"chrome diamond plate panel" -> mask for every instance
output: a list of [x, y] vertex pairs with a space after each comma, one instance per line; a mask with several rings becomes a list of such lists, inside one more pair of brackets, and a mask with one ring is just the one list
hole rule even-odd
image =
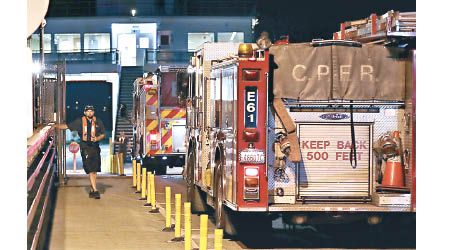
[[[288, 160], [287, 160], [283, 171], [277, 171], [275, 167], [274, 168], [275, 162], [274, 145], [276, 132], [283, 131], [282, 126], [277, 116], [275, 119], [272, 109], [269, 109], [268, 116], [268, 128], [269, 126], [268, 135], [268, 150], [267, 154], [268, 164], [268, 177], [269, 199], [269, 203], [283, 203], [287, 204], [291, 203], [295, 203], [296, 191], [296, 164], [292, 163]], [[284, 196], [279, 196], [275, 193], [277, 188], [282, 188], [284, 192]]]

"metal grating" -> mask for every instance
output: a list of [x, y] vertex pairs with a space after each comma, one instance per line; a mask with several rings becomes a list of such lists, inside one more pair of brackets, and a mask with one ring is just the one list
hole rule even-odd
[[55, 121], [55, 95], [56, 97], [55, 91], [56, 79], [52, 78], [45, 78], [43, 79], [43, 83], [42, 94], [43, 94], [42, 98], [43, 120], [44, 123], [53, 122]]

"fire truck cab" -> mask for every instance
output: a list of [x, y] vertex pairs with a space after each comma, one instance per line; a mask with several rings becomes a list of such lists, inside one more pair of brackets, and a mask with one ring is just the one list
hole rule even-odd
[[135, 142], [133, 151], [134, 157], [142, 159], [142, 166], [158, 174], [165, 174], [167, 166], [171, 167], [175, 166], [180, 167], [184, 165], [184, 160], [186, 149], [185, 144], [186, 118], [186, 111], [183, 106], [183, 102], [187, 86], [187, 77], [185, 68], [161, 66], [153, 73], [146, 73], [143, 78], [139, 78], [134, 82], [133, 105], [133, 129]]

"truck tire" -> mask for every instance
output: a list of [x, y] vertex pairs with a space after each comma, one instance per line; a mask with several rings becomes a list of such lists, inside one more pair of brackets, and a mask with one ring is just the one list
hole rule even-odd
[[187, 161], [186, 172], [187, 195], [187, 201], [191, 203], [191, 212], [194, 214], [198, 214], [202, 213], [207, 212], [207, 207], [206, 198], [203, 193], [199, 188], [195, 186], [194, 181], [194, 171], [195, 157], [194, 152], [191, 151], [193, 150], [189, 150], [188, 163]]
[[145, 168], [146, 168], [147, 172], [152, 172], [152, 174], [155, 170], [155, 160], [150, 157], [145, 156], [142, 161], [142, 166], [140, 167]]
[[166, 172], [166, 168], [165, 164], [161, 164], [160, 162], [156, 162], [155, 160], [155, 170], [156, 168], [155, 173], [157, 175], [165, 175], [167, 171]]
[[224, 200], [224, 191], [223, 193], [224, 188], [222, 174], [218, 174], [215, 182], [216, 184], [214, 190], [216, 190], [215, 194], [215, 212], [216, 228], [223, 229], [225, 236], [234, 237], [238, 235], [240, 228], [237, 226], [236, 219], [237, 214], [226, 206], [225, 207]]

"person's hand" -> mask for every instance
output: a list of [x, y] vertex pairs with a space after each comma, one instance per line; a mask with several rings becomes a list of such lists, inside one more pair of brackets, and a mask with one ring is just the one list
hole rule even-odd
[[91, 137], [91, 141], [94, 142], [98, 141], [98, 137]]

